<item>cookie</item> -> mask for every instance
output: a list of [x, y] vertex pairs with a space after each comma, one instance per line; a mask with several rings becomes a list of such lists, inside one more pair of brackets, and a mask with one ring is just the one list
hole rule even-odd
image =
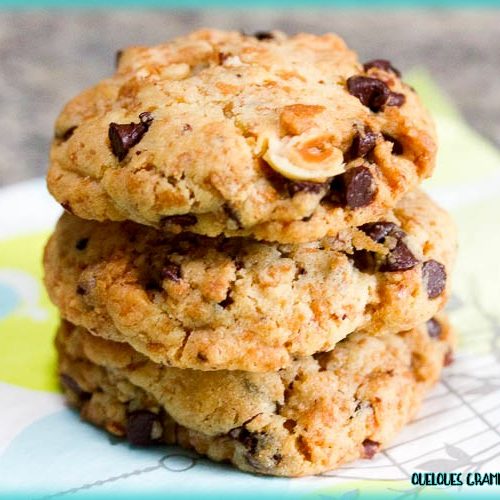
[[62, 216], [45, 251], [45, 280], [49, 295], [64, 318], [108, 339], [127, 342], [156, 362], [178, 367], [204, 370], [233, 369], [252, 371], [271, 371], [287, 366], [296, 357], [329, 350], [352, 331], [363, 329], [372, 334], [382, 331], [396, 332], [410, 328], [432, 317], [445, 303], [449, 290], [449, 276], [454, 258], [456, 242], [454, 227], [447, 214], [420, 191], [407, 195], [394, 211], [377, 223], [343, 231], [338, 237], [307, 244], [277, 244], [239, 238], [211, 238], [187, 233], [172, 235], [130, 222], [125, 223], [85, 221], [67, 213]]
[[296, 360], [288, 368], [269, 373], [252, 373], [240, 371], [221, 371], [205, 372], [167, 367], [152, 362], [126, 344], [104, 340], [68, 323], [63, 323], [58, 333], [59, 369], [63, 388], [70, 402], [79, 409], [83, 418], [136, 445], [167, 443], [190, 448], [217, 461], [229, 461], [244, 471], [281, 476], [298, 476], [321, 473], [358, 458], [369, 458], [389, 444], [398, 432], [416, 413], [429, 387], [438, 380], [443, 365], [450, 362], [453, 344], [453, 336], [445, 317], [438, 318], [404, 333], [373, 336], [358, 332], [339, 343], [333, 351]]
[[71, 100], [57, 119], [48, 176], [48, 189], [65, 209], [82, 218], [114, 221], [131, 220], [170, 232], [188, 231], [211, 236], [251, 236], [257, 239], [285, 243], [306, 242], [337, 235], [340, 230], [378, 219], [434, 170], [436, 139], [433, 123], [412, 88], [402, 82], [399, 73], [388, 61], [376, 60], [362, 65], [341, 39], [331, 34], [320, 36], [301, 34], [289, 37], [276, 31], [264, 39], [233, 32], [202, 30], [158, 46], [129, 48], [121, 53], [115, 74]]

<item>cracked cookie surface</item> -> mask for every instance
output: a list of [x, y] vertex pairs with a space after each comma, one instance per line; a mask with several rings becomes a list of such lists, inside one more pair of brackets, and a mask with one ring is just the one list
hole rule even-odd
[[192, 448], [214, 460], [231, 462], [242, 470], [270, 475], [299, 476], [325, 472], [357, 458], [369, 458], [389, 444], [398, 432], [416, 413], [429, 387], [439, 379], [442, 367], [450, 362], [454, 343], [453, 335], [445, 317], [440, 315], [427, 323], [403, 333], [372, 336], [358, 331], [339, 343], [333, 351], [295, 360], [290, 367], [272, 373], [253, 373], [238, 371], [203, 372], [162, 366], [154, 363], [124, 343], [117, 343], [94, 336], [82, 328], [63, 321], [56, 339], [62, 385], [70, 403], [79, 409], [83, 418], [136, 445], [167, 443]]
[[456, 240], [454, 227], [447, 214], [421, 192], [410, 193], [383, 221], [343, 231], [338, 237], [305, 244], [275, 244], [236, 238], [211, 238], [190, 234], [172, 235], [130, 222], [123, 223], [86, 221], [66, 213], [61, 218], [45, 250], [45, 280], [49, 295], [65, 319], [90, 330], [96, 335], [125, 342], [157, 362], [178, 367], [204, 370], [233, 369], [265, 372], [288, 366], [296, 357], [329, 350], [352, 331], [362, 329], [369, 333], [406, 330], [432, 317], [445, 303], [450, 287], [449, 278], [455, 254]]
[[362, 65], [339, 37], [331, 34], [320, 36], [304, 34], [288, 37], [278, 31], [264, 39], [233, 32], [202, 30], [161, 45], [150, 47], [132, 47], [122, 52], [115, 75], [80, 94], [66, 105], [56, 123], [48, 180], [49, 190], [65, 208], [81, 218], [100, 220], [131, 220], [172, 232], [188, 231], [211, 236], [251, 236], [257, 239], [287, 243], [313, 241], [326, 236], [334, 236], [342, 229], [376, 220], [432, 172], [437, 148], [433, 124], [413, 90], [399, 79], [399, 72], [386, 61], [373, 61]]

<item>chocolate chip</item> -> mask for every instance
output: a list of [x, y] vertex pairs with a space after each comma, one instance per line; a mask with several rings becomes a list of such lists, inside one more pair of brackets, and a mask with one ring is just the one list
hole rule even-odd
[[359, 130], [354, 137], [350, 147], [347, 153], [348, 160], [365, 157], [368, 153], [374, 149], [378, 135], [367, 128], [362, 134]]
[[349, 208], [357, 208], [367, 206], [374, 200], [376, 193], [376, 185], [369, 168], [363, 166], [348, 169], [343, 175], [344, 189], [345, 202]]
[[161, 278], [170, 280], [178, 283], [181, 279], [181, 268], [178, 264], [168, 261], [164, 266], [161, 271]]
[[443, 265], [435, 260], [429, 260], [423, 263], [422, 272], [422, 276], [426, 287], [428, 298], [432, 299], [437, 297], [445, 290], [447, 276], [445, 268]]
[[441, 325], [436, 319], [432, 318], [426, 322], [427, 330], [429, 337], [434, 338], [439, 338], [442, 332], [442, 328]]
[[381, 222], [369, 223], [365, 224], [359, 227], [366, 234], [373, 240], [378, 243], [384, 243], [387, 236], [391, 236], [395, 238], [400, 239], [404, 238], [406, 235], [402, 229], [394, 223], [386, 221], [379, 221]]
[[345, 194], [344, 179], [344, 175], [336, 175], [332, 180], [330, 184], [330, 189], [328, 197], [331, 203], [335, 205], [344, 206], [345, 204]]
[[91, 393], [83, 390], [73, 378], [66, 374], [60, 374], [60, 378], [61, 384], [65, 386], [68, 389], [76, 395], [79, 400], [84, 401], [91, 399]]
[[133, 445], [144, 446], [152, 444], [159, 439], [154, 436], [155, 425], [161, 429], [160, 417], [156, 414], [146, 410], [138, 410], [129, 414], [127, 418], [127, 423], [126, 436], [128, 441]]
[[383, 272], [392, 272], [405, 271], [411, 269], [417, 265], [419, 261], [418, 260], [403, 241], [398, 240], [395, 247], [390, 252], [387, 256], [385, 263], [379, 268]]
[[247, 431], [249, 430], [244, 427], [239, 427], [229, 431], [228, 435], [242, 444], [247, 450], [251, 454], [255, 454], [258, 444], [259, 439], [258, 437], [259, 433]]
[[385, 261], [380, 267], [380, 271], [385, 272], [405, 271], [411, 269], [419, 262], [403, 241], [407, 234], [398, 226], [392, 222], [384, 221], [379, 222], [370, 223], [360, 226], [361, 230], [377, 243], [384, 244], [389, 236], [397, 240], [394, 247], [390, 249], [390, 253], [387, 256]]
[[143, 112], [139, 114], [139, 118], [141, 123], [149, 128], [154, 119], [151, 113], [149, 112]]
[[201, 361], [202, 362], [207, 362], [208, 360], [207, 356], [204, 354], [200, 352], [198, 353], [197, 354], [197, 359]]
[[156, 280], [152, 279], [150, 279], [144, 284], [146, 291], [153, 291], [158, 292], [162, 291], [162, 287], [160, 283]]
[[374, 78], [362, 76], [353, 76], [347, 79], [347, 88], [350, 94], [358, 98], [362, 104], [370, 108], [372, 111], [377, 112], [381, 110], [388, 100], [390, 93], [389, 87], [381, 80]]
[[86, 291], [84, 287], [80, 285], [77, 285], [76, 289], [76, 293], [79, 295], [85, 295], [86, 293]]
[[387, 106], [400, 107], [405, 103], [406, 99], [405, 95], [400, 93], [394, 92], [391, 91], [385, 104]]
[[226, 308], [230, 306], [230, 305], [234, 303], [234, 299], [230, 296], [230, 292], [229, 291], [225, 299], [220, 302], [219, 303], [220, 306], [224, 308]]
[[380, 447], [380, 443], [367, 438], [367, 439], [364, 440], [362, 444], [363, 448], [363, 457], [369, 459], [370, 459], [379, 451]]
[[352, 257], [354, 265], [359, 271], [366, 273], [371, 273], [375, 272], [377, 265], [377, 261], [375, 252], [364, 250], [354, 250]]
[[80, 251], [82, 251], [86, 249], [89, 239], [90, 238], [83, 238], [79, 240], [78, 240], [75, 246], [76, 249]]
[[109, 124], [108, 134], [113, 154], [117, 157], [119, 161], [123, 160], [131, 148], [140, 142], [142, 138], [149, 128], [153, 120], [152, 114], [148, 112], [144, 112], [139, 115], [140, 123], [118, 124], [113, 122]]
[[274, 39], [274, 35], [270, 32], [266, 31], [256, 31], [253, 36], [259, 41], [266, 40]]
[[377, 68], [387, 72], [392, 72], [401, 78], [401, 72], [393, 66], [388, 60], [384, 59], [376, 59], [367, 62], [363, 64], [364, 71], [366, 72], [372, 68]]
[[287, 185], [289, 195], [293, 197], [296, 193], [308, 193], [317, 194], [322, 192], [322, 191], [326, 192], [328, 190], [330, 183], [329, 181], [325, 182], [320, 182], [303, 181], [299, 182], [289, 182]]
[[400, 155], [403, 154], [404, 150], [402, 145], [400, 141], [389, 135], [384, 133], [383, 136], [385, 140], [392, 143], [392, 154], [396, 155]]
[[161, 222], [178, 225], [182, 227], [186, 227], [191, 226], [197, 223], [197, 219], [196, 216], [189, 214], [181, 214], [177, 215], [169, 216], [163, 218]]
[[66, 142], [73, 134], [74, 132], [77, 128], [77, 126], [71, 126], [73, 127], [69, 127], [63, 134], [55, 136], [57, 138], [62, 140], [62, 142]]

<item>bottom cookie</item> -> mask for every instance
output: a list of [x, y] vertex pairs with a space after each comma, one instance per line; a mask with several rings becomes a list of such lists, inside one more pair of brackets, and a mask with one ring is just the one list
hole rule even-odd
[[127, 345], [95, 337], [83, 328], [63, 322], [56, 337], [62, 386], [70, 403], [80, 409], [82, 418], [104, 428], [114, 435], [126, 437], [133, 445], [144, 445], [158, 443], [176, 444], [190, 448], [217, 461], [229, 461], [242, 470], [270, 475], [299, 476], [321, 473], [358, 458], [370, 458], [388, 444], [417, 411], [428, 388], [438, 380], [443, 366], [449, 363], [454, 343], [453, 335], [445, 316], [440, 316], [419, 327], [403, 333], [371, 336], [358, 331], [339, 343], [333, 351], [299, 359], [289, 367], [276, 372], [256, 373], [237, 371], [200, 371], [167, 367], [154, 363]]

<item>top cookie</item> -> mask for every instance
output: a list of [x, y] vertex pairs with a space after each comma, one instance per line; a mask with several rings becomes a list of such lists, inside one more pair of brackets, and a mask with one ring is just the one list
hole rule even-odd
[[279, 32], [253, 37], [234, 32], [203, 30], [155, 47], [132, 47], [121, 53], [116, 74], [82, 93], [66, 105], [56, 123], [48, 180], [49, 190], [66, 209], [83, 218], [101, 220], [132, 220], [173, 232], [188, 231], [207, 235], [252, 236], [258, 239], [288, 243], [312, 241], [325, 236], [335, 236], [342, 229], [378, 219], [406, 193], [431, 174], [434, 165], [436, 146], [433, 123], [412, 89], [400, 81], [399, 72], [383, 59], [362, 65], [339, 37], [331, 34], [320, 36], [305, 34], [288, 37]]

